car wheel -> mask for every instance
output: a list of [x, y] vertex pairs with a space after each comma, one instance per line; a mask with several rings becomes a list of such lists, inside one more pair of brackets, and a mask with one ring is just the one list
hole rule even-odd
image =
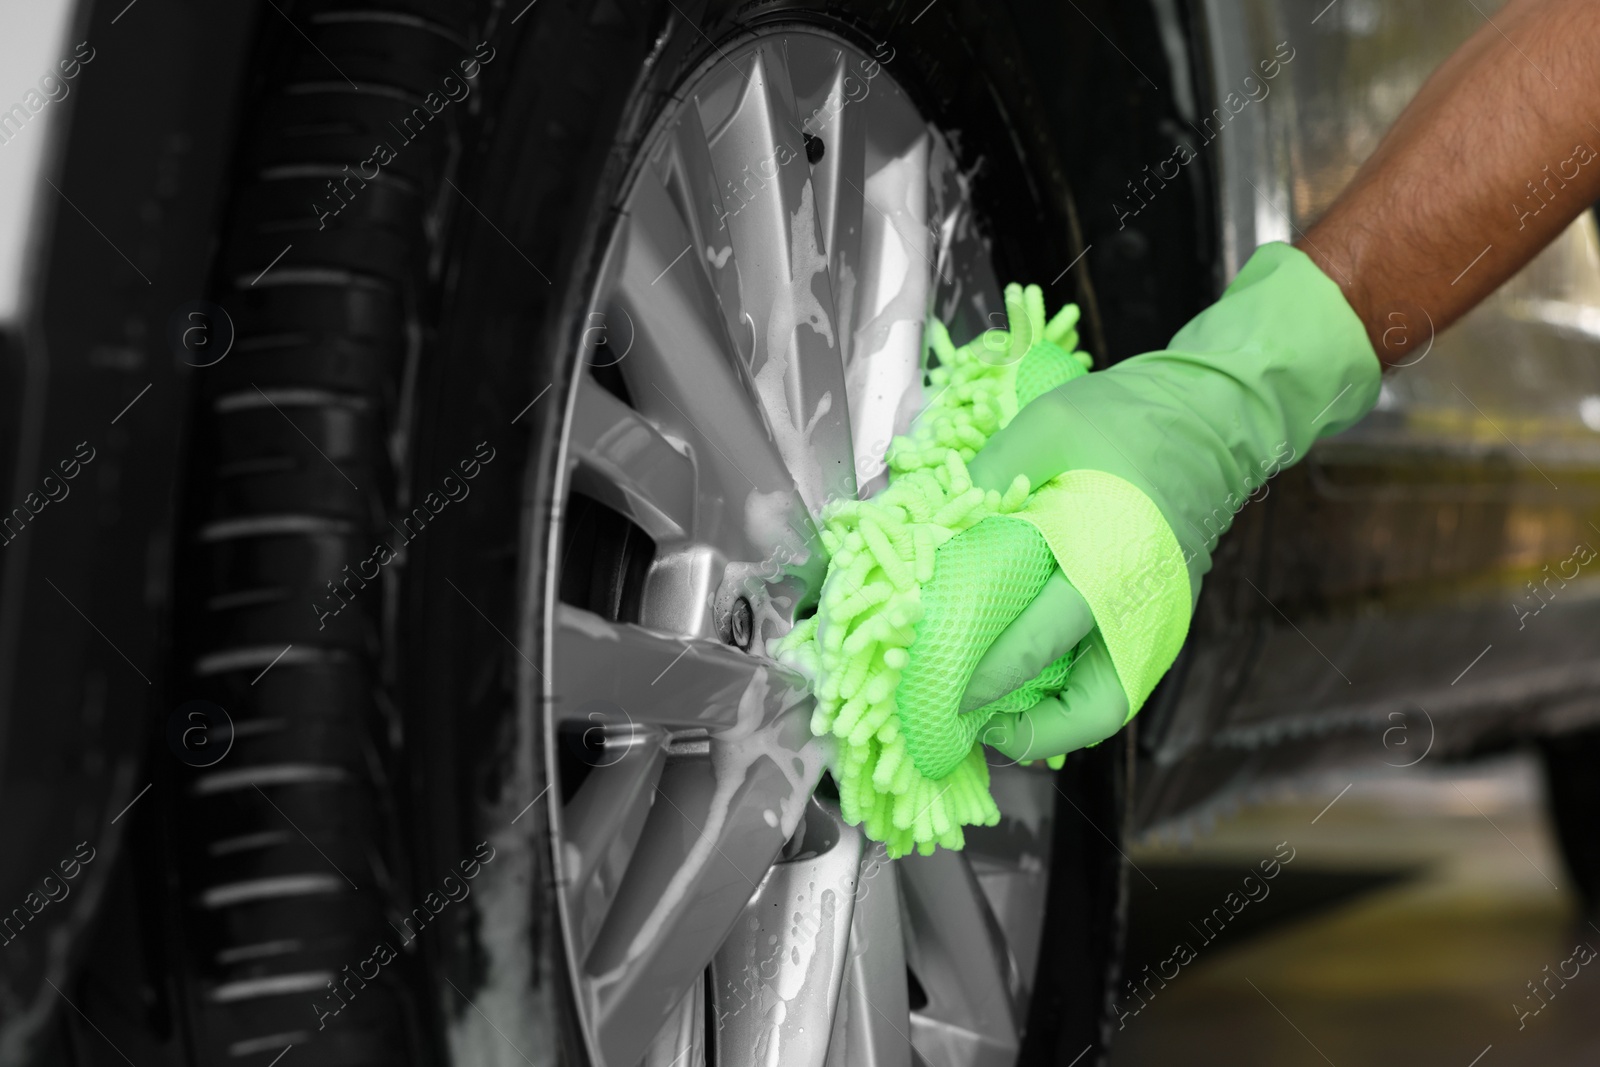
[[[287, 36], [276, 43], [263, 105], [222, 253], [244, 359], [207, 373], [197, 418], [182, 629], [192, 693], [229, 708], [240, 738], [228, 769], [203, 769], [169, 789], [185, 913], [189, 1002], [199, 1048], [265, 1057], [288, 1034], [322, 1062], [568, 1062], [600, 1065], [1089, 1063], [1103, 1039], [1120, 935], [1123, 744], [1077, 755], [1064, 770], [995, 765], [1002, 824], [969, 833], [967, 850], [892, 862], [837, 815], [803, 684], [766, 651], [813, 603], [821, 565], [812, 522], [824, 503], [881, 485], [886, 442], [916, 414], [923, 382], [921, 323], [931, 309], [963, 340], [1002, 322], [1001, 280], [1050, 281], [1048, 301], [1091, 304], [1068, 194], [1005, 13], [962, 0], [922, 9], [855, 3], [578, 5], [549, 0], [475, 20], [418, 2], [399, 14], [317, 3], [292, 12], [330, 66], [366, 65], [345, 93]], [[327, 233], [305, 226], [306, 207], [261, 185], [337, 176], [465, 54], [481, 67], [474, 92], [387, 174], [358, 188]], [[302, 231], [265, 295], [246, 274], [295, 225]], [[345, 31], [359, 22], [391, 34], [385, 51]], [[313, 156], [280, 159], [291, 136]]]

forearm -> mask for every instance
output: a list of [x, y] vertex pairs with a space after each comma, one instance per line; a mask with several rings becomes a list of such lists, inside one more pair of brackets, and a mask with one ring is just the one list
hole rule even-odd
[[1380, 359], [1388, 366], [1411, 359], [1425, 321], [1441, 331], [1512, 275], [1600, 196], [1600, 10], [1593, 0], [1513, 0], [1433, 74], [1327, 213], [1295, 244], [1335, 281], [1363, 322]]

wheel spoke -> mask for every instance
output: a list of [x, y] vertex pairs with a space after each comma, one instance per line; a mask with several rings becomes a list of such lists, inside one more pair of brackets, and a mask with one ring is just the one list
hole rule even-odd
[[[856, 327], [847, 374], [851, 408], [857, 432], [856, 462], [863, 477], [863, 492], [874, 491], [885, 480], [885, 448], [895, 434], [904, 430], [920, 406], [922, 395], [922, 332], [930, 301], [934, 252], [928, 226], [928, 163], [931, 137], [923, 131], [897, 155], [880, 157], [881, 149], [869, 152], [877, 168], [865, 178], [857, 287]], [[876, 110], [889, 110], [893, 102], [884, 102]]]
[[667, 1021], [646, 1053], [640, 1067], [702, 1067], [706, 1062], [706, 1008], [704, 983], [695, 983]]
[[729, 729], [740, 723], [741, 707], [754, 678], [776, 672], [773, 665], [710, 640], [678, 637], [636, 625], [612, 622], [584, 610], [565, 604], [558, 606], [553, 657], [559, 667], [554, 712], [559, 721], [585, 721], [595, 706], [605, 706], [623, 722], [681, 729], [702, 728], [712, 731]]
[[722, 325], [721, 313], [704, 274], [695, 264], [673, 261], [694, 243], [670, 197], [650, 168], [641, 173], [631, 198], [622, 266], [607, 305], [633, 324], [633, 352], [621, 365], [630, 385], [635, 407], [666, 434], [689, 444], [694, 457], [699, 503], [692, 538], [722, 551], [731, 560], [760, 561], [781, 545], [811, 536], [804, 504], [780, 451], [754, 403], [748, 376]]
[[695, 244], [694, 260], [706, 275], [722, 309], [724, 325], [744, 365], [748, 366], [754, 353], [754, 337], [750, 323], [743, 315], [739, 279], [739, 262], [732, 245], [732, 237], [720, 206], [722, 199], [698, 107], [685, 107], [673, 128], [659, 164], [662, 182], [683, 207], [683, 217]]
[[1021, 1042], [1015, 999], [1018, 977], [1006, 944], [969, 862], [961, 853], [940, 850], [929, 856], [911, 856], [902, 861], [901, 876], [908, 927], [908, 963], [927, 993], [929, 1004], [913, 1014], [911, 1038], [919, 1053], [934, 1067], [1012, 1065]]
[[897, 881], [898, 865], [887, 860], [882, 846], [875, 846], [865, 859], [851, 923], [849, 960], [835, 1015], [827, 1067], [911, 1067], [910, 1021], [900, 902]]
[[820, 751], [808, 742], [809, 698], [789, 681], [758, 674], [752, 681], [741, 726], [711, 738], [709, 760], [669, 760], [628, 871], [585, 964], [596, 1028], [607, 1063], [636, 1063], [678, 1002], [702, 974], [797, 823], [822, 767]]
[[850, 422], [832, 290], [803, 135], [782, 49], [759, 46], [750, 58], [750, 70], [743, 94], [731, 117], [711, 134], [710, 155], [721, 185], [724, 217], [739, 264], [740, 302], [754, 329], [753, 375], [756, 389], [779, 449], [813, 515], [830, 499], [855, 496]]
[[784, 1067], [823, 1067], [850, 947], [850, 936], [863, 842], [860, 830], [846, 825], [825, 804], [808, 805], [805, 828], [799, 833], [798, 858], [775, 865], [750, 899], [712, 962], [712, 985], [720, 1008], [714, 1033], [716, 1063], [758, 1063], [780, 1049]]
[[648, 421], [598, 385], [588, 374], [580, 376], [571, 425], [569, 453], [574, 466], [571, 485], [627, 516], [659, 543], [684, 538], [693, 526], [694, 496], [694, 471], [692, 462], [668, 442]]
[[[561, 878], [565, 885], [578, 943], [589, 946], [614, 897], [645, 824], [665, 762], [665, 738], [657, 732], [639, 731], [638, 743], [629, 746], [613, 761], [591, 769], [563, 814], [565, 848], [560, 852]], [[611, 759], [614, 749], [607, 746], [606, 758]]]
[[[867, 114], [859, 104], [870, 85], [843, 50], [817, 38], [804, 38], [789, 44], [787, 58], [803, 132], [821, 140], [822, 155], [810, 168], [816, 193], [818, 219], [828, 256], [839, 326], [841, 356], [848, 367], [858, 285], [865, 164]], [[852, 429], [860, 436], [852, 406]]]

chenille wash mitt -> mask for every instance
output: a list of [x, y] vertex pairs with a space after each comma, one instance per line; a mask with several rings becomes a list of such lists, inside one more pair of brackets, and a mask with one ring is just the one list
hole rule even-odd
[[[937, 322], [926, 329], [933, 369], [926, 409], [908, 435], [893, 445], [889, 485], [871, 501], [840, 503], [824, 510], [822, 541], [832, 556], [816, 613], [780, 642], [817, 686], [813, 730], [837, 738], [834, 766], [844, 813], [895, 854], [963, 845], [962, 826], [995, 822], [982, 740], [1026, 756], [1062, 752], [1109, 737], [1137, 711], [1177, 656], [1213, 550], [1235, 514], [1275, 473], [1303, 457], [1316, 440], [1354, 426], [1376, 403], [1382, 374], [1367, 328], [1334, 280], [1300, 250], [1272, 241], [1256, 250], [1219, 299], [1178, 331], [1167, 346], [1087, 374], [1088, 357], [1074, 352], [1076, 312], [1069, 306], [1046, 325], [1039, 289], [1007, 288], [1008, 332], [992, 331], [957, 349]], [[1007, 690], [993, 675], [1058, 657], [1020, 688], [964, 714], [967, 685], [982, 660], [972, 700]]]
[[[1047, 323], [1041, 289], [1010, 285], [1005, 294], [1010, 330], [991, 329], [960, 348], [953, 345], [941, 321], [927, 323], [929, 402], [907, 433], [890, 446], [888, 486], [872, 500], [835, 502], [823, 511], [821, 539], [831, 559], [816, 612], [787, 635], [777, 650], [817, 680], [812, 732], [838, 738], [834, 771], [844, 818], [887, 846], [890, 856], [964, 846], [963, 826], [998, 822], [981, 735], [993, 715], [1024, 710], [1066, 686], [1074, 656], [1070, 652], [1003, 697], [964, 715], [958, 707], [973, 669], [996, 636], [1033, 600], [1059, 563], [1056, 541], [1073, 537], [1075, 511], [1105, 511], [1084, 493], [1036, 493], [1020, 475], [1004, 493], [974, 488], [965, 464], [1030, 400], [1087, 373], [1092, 359], [1076, 349], [1078, 308], [1069, 304]], [[1153, 639], [1175, 654], [1187, 621], [1187, 579], [1178, 609], [1170, 595], [1158, 599]], [[1155, 678], [1135, 680], [1140, 702]], [[1132, 624], [1149, 623], [1149, 610]]]

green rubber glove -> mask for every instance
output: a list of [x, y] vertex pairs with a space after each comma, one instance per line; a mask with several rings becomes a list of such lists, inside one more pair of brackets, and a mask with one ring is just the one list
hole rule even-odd
[[[1349, 428], [1370, 410], [1378, 396], [1381, 369], [1364, 327], [1334, 283], [1302, 253], [1284, 243], [1260, 246], [1220, 299], [1177, 332], [1169, 346], [1069, 382], [1028, 403], [968, 464], [972, 480], [979, 488], [1005, 490], [1019, 473], [1037, 488], [1068, 471], [1101, 472], [1100, 484], [1133, 489], [1128, 502], [1152, 501], [1160, 519], [1143, 518], [1131, 507], [1117, 513], [1123, 524], [1165, 521], [1180, 548], [1193, 608], [1217, 541], [1241, 506], [1278, 471], [1302, 458], [1314, 439]], [[1062, 558], [1061, 538], [1050, 539], [1062, 566], [1033, 602], [996, 638], [973, 672], [961, 705], [963, 712], [991, 703], [1067, 652], [1077, 654], [1067, 689], [1021, 713], [994, 715], [982, 740], [1017, 760], [1061, 754], [1105, 739], [1127, 721], [1176, 654], [1188, 616], [1153, 647], [1136, 632], [1150, 629], [1148, 616], [1127, 607], [1150, 602], [1142, 592], [1180, 577], [1152, 575], [1148, 563], [1129, 569], [1126, 560]]]

